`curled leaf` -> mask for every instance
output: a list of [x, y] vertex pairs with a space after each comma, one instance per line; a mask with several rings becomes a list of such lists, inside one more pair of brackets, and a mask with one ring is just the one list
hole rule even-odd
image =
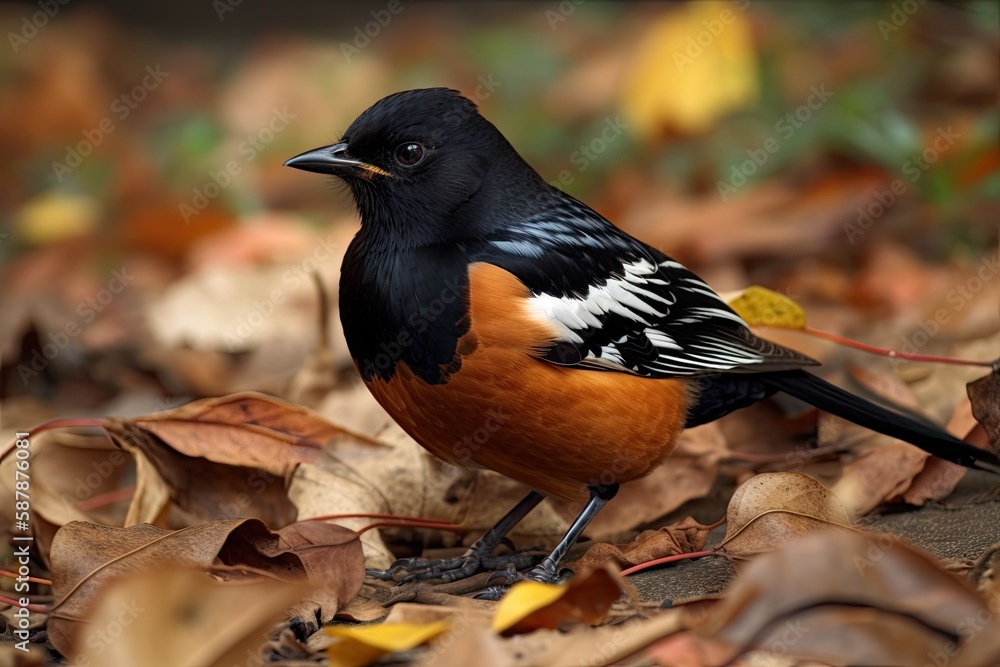
[[724, 553], [734, 559], [744, 559], [756, 554], [773, 550], [783, 543], [801, 535], [831, 526], [850, 527], [850, 518], [839, 500], [817, 481], [803, 473], [767, 473], [756, 475], [739, 487], [732, 497], [727, 510], [727, 533], [722, 545]]

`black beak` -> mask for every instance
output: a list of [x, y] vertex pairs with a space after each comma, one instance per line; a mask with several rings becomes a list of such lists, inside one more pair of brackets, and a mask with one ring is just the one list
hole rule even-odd
[[391, 177], [390, 173], [375, 165], [369, 164], [348, 155], [348, 145], [345, 141], [336, 144], [311, 150], [287, 160], [283, 165], [307, 171], [341, 177], [359, 177], [371, 180], [376, 176]]
[[347, 154], [348, 144], [343, 142], [315, 149], [305, 152], [286, 161], [283, 165], [312, 172], [342, 176], [351, 173], [356, 168], [363, 168], [369, 166], [361, 161], [351, 157]]

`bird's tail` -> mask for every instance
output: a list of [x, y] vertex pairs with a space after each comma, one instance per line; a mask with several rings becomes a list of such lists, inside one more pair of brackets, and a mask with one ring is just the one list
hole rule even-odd
[[1000, 474], [1000, 459], [992, 452], [972, 446], [954, 437], [927, 421], [913, 418], [873, 403], [838, 387], [804, 370], [795, 370], [763, 375], [759, 378], [769, 387], [789, 394], [822, 410], [883, 434], [906, 441], [935, 456], [971, 468], [977, 468]]

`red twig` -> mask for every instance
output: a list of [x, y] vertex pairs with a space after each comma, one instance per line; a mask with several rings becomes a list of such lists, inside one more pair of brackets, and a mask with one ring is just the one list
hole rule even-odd
[[[31, 577], [26, 577], [27, 581], [35, 583], [50, 585], [53, 583], [50, 580], [42, 578]], [[16, 573], [5, 570], [0, 570], [0, 576], [5, 576], [12, 579], [16, 579], [21, 576]]]
[[701, 558], [716, 555], [716, 551], [712, 549], [707, 550], [677, 554], [642, 563], [626, 569], [619, 574], [626, 576], [638, 572], [663, 564], [689, 559]]
[[[33, 612], [46, 614], [50, 612], [49, 606], [39, 604], [29, 603], [23, 607]], [[0, 595], [0, 603], [5, 603], [17, 607], [21, 607], [19, 601]]]
[[82, 511], [88, 511], [116, 503], [125, 500], [131, 499], [135, 493], [135, 487], [127, 487], [102, 494], [77, 502], [77, 508]]
[[829, 332], [806, 326], [802, 329], [805, 333], [872, 354], [893, 358], [898, 358], [912, 361], [938, 363], [969, 366], [992, 367], [994, 362], [990, 361], [968, 360], [939, 356], [902, 352], [870, 345]]
[[413, 521], [395, 522], [387, 521], [370, 524], [356, 531], [358, 535], [373, 529], [381, 527], [416, 528], [424, 528], [447, 531], [457, 533], [464, 533], [467, 529], [450, 524], [431, 522], [419, 520]]

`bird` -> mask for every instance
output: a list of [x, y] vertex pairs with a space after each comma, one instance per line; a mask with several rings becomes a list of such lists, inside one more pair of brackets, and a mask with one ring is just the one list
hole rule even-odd
[[[563, 583], [572, 573], [561, 567], [565, 554], [623, 483], [647, 475], [667, 460], [684, 429], [710, 422], [781, 391], [847, 420], [913, 444], [938, 457], [966, 466], [1000, 472], [1000, 458], [947, 434], [925, 418], [880, 405], [831, 384], [808, 370], [816, 360], [753, 334], [748, 325], [707, 283], [670, 256], [626, 233], [584, 203], [546, 182], [469, 98], [450, 88], [427, 88], [391, 93], [360, 114], [336, 143], [304, 152], [284, 162], [285, 166], [335, 177], [346, 183], [360, 216], [360, 227], [343, 256], [338, 306], [348, 350], [367, 388], [382, 407], [417, 443], [450, 464], [489, 469], [524, 483], [533, 490], [460, 558], [444, 560], [402, 559], [378, 576], [397, 581], [458, 580], [481, 570], [496, 570], [479, 597], [497, 600], [517, 580]], [[514, 554], [504, 558], [493, 555], [507, 533], [547, 495], [578, 501], [581, 511], [557, 545], [538, 564]]]

